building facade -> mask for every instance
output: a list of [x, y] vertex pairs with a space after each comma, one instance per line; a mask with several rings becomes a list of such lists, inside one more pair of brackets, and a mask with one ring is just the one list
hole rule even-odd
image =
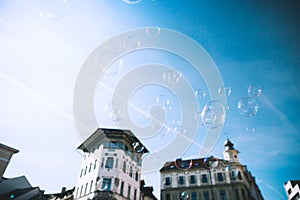
[[128, 130], [110, 129], [98, 129], [77, 148], [83, 152], [83, 157], [79, 177], [74, 192], [74, 199], [83, 200], [129, 200], [138, 200], [141, 198], [140, 191], [140, 179], [142, 159], [142, 155], [149, 152], [144, 145], [136, 138], [132, 132]]
[[289, 180], [288, 182], [284, 183], [284, 188], [286, 192], [286, 196], [287, 195], [289, 200], [296, 200], [300, 199], [300, 180]]
[[233, 144], [227, 139], [224, 144], [225, 150], [223, 153], [224, 159], [216, 158], [212, 156], [207, 158], [203, 158], [188, 160], [183, 160], [179, 159], [175, 161], [166, 163], [160, 171], [161, 177], [161, 200], [220, 200], [264, 200], [254, 178], [248, 170], [246, 165], [242, 165], [239, 161], [238, 156], [239, 152], [235, 149]]

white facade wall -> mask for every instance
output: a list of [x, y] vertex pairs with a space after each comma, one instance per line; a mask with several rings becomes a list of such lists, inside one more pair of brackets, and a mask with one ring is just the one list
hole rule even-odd
[[291, 181], [288, 181], [284, 186], [285, 190], [289, 200], [294, 199], [292, 198], [297, 199], [297, 196], [299, 200], [300, 198], [300, 191], [299, 184], [294, 185], [294, 188]]
[[[123, 192], [123, 196], [130, 199], [134, 199], [134, 194], [136, 190], [136, 199], [138, 200], [140, 197], [140, 174], [141, 168], [140, 164], [131, 158], [125, 151], [121, 149], [117, 149], [103, 148], [103, 145], [101, 145], [92, 153], [84, 153], [81, 166], [80, 171], [79, 177], [75, 188], [74, 195], [74, 199], [83, 200], [92, 199], [95, 195], [95, 191], [99, 190], [101, 191], [103, 187], [103, 179], [111, 179], [111, 184], [110, 191], [120, 194], [121, 192], [121, 183], [124, 182]], [[113, 158], [113, 164], [112, 168], [107, 168], [105, 167], [108, 157], [109, 159]], [[123, 171], [123, 166], [125, 160], [126, 166], [126, 172]], [[130, 186], [130, 194], [127, 192]]]

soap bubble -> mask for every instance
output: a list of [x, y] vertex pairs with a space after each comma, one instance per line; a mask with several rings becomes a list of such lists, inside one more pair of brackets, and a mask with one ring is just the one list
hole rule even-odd
[[128, 4], [136, 4], [141, 2], [143, 0], [121, 0], [124, 2]]
[[183, 75], [179, 72], [175, 70], [169, 70], [165, 72], [164, 72], [162, 77], [163, 79], [164, 80], [170, 83], [176, 84], [181, 80], [182, 76]]
[[181, 192], [180, 195], [180, 200], [188, 200], [189, 198], [189, 197], [188, 193], [184, 191], [185, 192]]
[[123, 66], [123, 62], [122, 59], [117, 60], [114, 64], [113, 64], [109, 67], [105, 73], [106, 74], [112, 76], [118, 74], [121, 70]]
[[218, 90], [219, 95], [223, 97], [228, 96], [230, 96], [231, 92], [231, 88], [229, 87], [221, 86]]
[[139, 153], [140, 153], [144, 150], [144, 146], [139, 142], [133, 142], [132, 145], [135, 151]]
[[248, 90], [248, 95], [254, 97], [260, 96], [262, 92], [262, 90], [260, 86], [258, 85], [249, 85]]
[[258, 105], [256, 101], [253, 97], [245, 97], [241, 99], [240, 99], [237, 106], [240, 114], [246, 116], [251, 117], [257, 114], [258, 110]]
[[160, 27], [146, 27], [146, 32], [147, 36], [151, 37], [155, 37], [159, 35], [160, 33]]
[[134, 36], [130, 36], [126, 38], [123, 42], [123, 46], [125, 49], [126, 50], [134, 50], [140, 48], [140, 44], [141, 45], [139, 40], [135, 37]]
[[174, 162], [175, 165], [177, 169], [186, 170], [187, 170], [191, 168], [193, 163], [192, 160], [188, 160], [176, 159]]
[[195, 95], [197, 99], [202, 99], [206, 97], [206, 92], [205, 91], [201, 89], [197, 89], [196, 91], [195, 89]]
[[251, 132], [255, 132], [255, 128], [251, 127], [253, 128], [249, 127], [246, 127], [246, 131]]
[[181, 134], [182, 135], [186, 133], [186, 129], [185, 129], [180, 126], [176, 126], [175, 128], [174, 126], [173, 133], [176, 134]]
[[210, 128], [216, 128], [220, 126], [225, 122], [226, 110], [223, 104], [217, 101], [211, 101], [205, 105], [202, 110], [201, 115], [202, 124]]
[[59, 20], [65, 15], [66, 11], [67, 0], [50, 0], [52, 1], [46, 0], [38, 0], [37, 3], [37, 9], [41, 17], [45, 17], [52, 20]]
[[125, 109], [121, 102], [117, 100], [113, 100], [111, 103], [105, 106], [105, 113], [107, 113], [107, 114], [113, 121], [117, 121], [121, 120], [124, 116], [125, 112]]
[[165, 95], [160, 95], [156, 98], [156, 102], [163, 107], [164, 110], [167, 110], [169, 106], [170, 102], [169, 98]]

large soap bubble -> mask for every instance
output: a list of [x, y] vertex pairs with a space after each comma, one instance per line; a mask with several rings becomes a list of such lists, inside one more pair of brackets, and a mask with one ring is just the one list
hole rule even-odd
[[251, 117], [257, 114], [258, 110], [258, 104], [256, 100], [252, 97], [245, 97], [241, 99], [240, 99], [237, 106], [240, 114], [246, 116]]

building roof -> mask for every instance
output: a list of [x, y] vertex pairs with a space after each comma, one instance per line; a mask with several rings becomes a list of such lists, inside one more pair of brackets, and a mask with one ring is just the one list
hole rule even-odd
[[154, 190], [152, 186], [146, 186], [145, 188], [145, 181], [143, 180], [141, 180], [140, 185], [140, 190], [144, 197], [148, 197], [153, 200], [157, 200], [157, 199], [153, 193]]
[[96, 146], [104, 139], [110, 140], [115, 139], [123, 139], [127, 140], [130, 144], [137, 143], [137, 142], [143, 146], [143, 150], [140, 152], [138, 153], [147, 153], [149, 152], [147, 149], [130, 130], [114, 129], [103, 128], [99, 128], [84, 141], [78, 148], [79, 149], [85, 152], [93, 151], [91, 150]]
[[217, 158], [213, 156], [211, 156], [209, 157], [196, 159], [186, 160], [178, 159], [174, 161], [166, 162], [164, 166], [160, 169], [161, 172], [171, 170], [178, 170], [187, 169], [191, 170], [192, 169], [203, 168], [207, 168], [213, 165], [213, 163], [217, 164], [223, 162], [221, 163], [228, 164], [229, 162], [229, 161], [222, 159]]
[[0, 149], [4, 149], [9, 151], [13, 153], [17, 153], [20, 151], [18, 150], [13, 148], [5, 145], [1, 143], [0, 144]]
[[[300, 180], [290, 180], [292, 186], [294, 187], [295, 185], [299, 185], [300, 187]], [[287, 184], [287, 183], [288, 182], [284, 183]]]
[[40, 190], [39, 187], [31, 187], [29, 188], [16, 189], [5, 194], [0, 195], [0, 199], [3, 200], [7, 200], [14, 199], [19, 197], [19, 199], [22, 199], [25, 198], [21, 196], [26, 195], [26, 199], [35, 199], [37, 200], [42, 199], [46, 199], [43, 196], [43, 191]]

